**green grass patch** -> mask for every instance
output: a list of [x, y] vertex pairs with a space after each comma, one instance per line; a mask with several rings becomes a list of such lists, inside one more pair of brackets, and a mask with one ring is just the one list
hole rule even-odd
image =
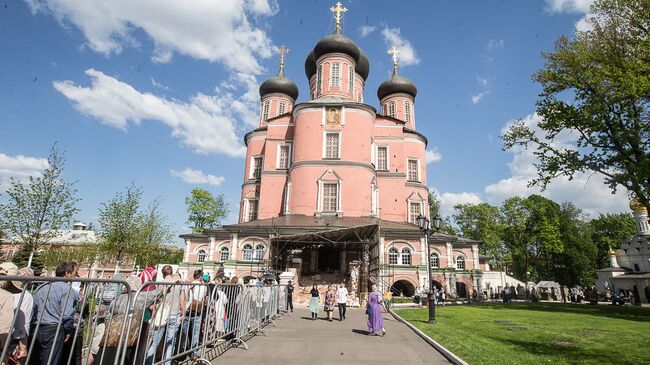
[[650, 364], [650, 352], [647, 346], [650, 341], [650, 310], [637, 307], [618, 307], [607, 305], [523, 304], [512, 304], [505, 305], [451, 306], [436, 308], [437, 325], [426, 324], [428, 317], [427, 309], [400, 309], [395, 312], [471, 365], [480, 364]]
[[399, 297], [395, 296], [392, 298], [392, 302], [395, 303], [413, 303], [413, 298], [411, 297]]

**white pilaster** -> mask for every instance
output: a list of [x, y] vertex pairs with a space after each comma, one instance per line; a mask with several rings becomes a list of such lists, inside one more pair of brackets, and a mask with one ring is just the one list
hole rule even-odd
[[385, 237], [380, 237], [379, 240], [379, 265], [383, 265], [385, 261]]
[[214, 237], [210, 237], [209, 242], [210, 242], [209, 246], [209, 250], [208, 259], [205, 261], [215, 261], [213, 257], [215, 248], [216, 240]]
[[446, 245], [447, 262], [447, 266], [448, 268], [452, 268], [454, 267], [453, 256], [453, 249], [452, 244], [451, 242], [447, 242]]
[[238, 236], [236, 233], [232, 233], [231, 236], [231, 257], [229, 257], [233, 260], [238, 260]]
[[478, 247], [477, 245], [473, 245], [472, 248], [473, 257], [474, 261], [474, 269], [479, 269], [479, 252]]
[[191, 244], [191, 240], [187, 239], [185, 240], [186, 246], [184, 254], [183, 262], [189, 262], [189, 255]]

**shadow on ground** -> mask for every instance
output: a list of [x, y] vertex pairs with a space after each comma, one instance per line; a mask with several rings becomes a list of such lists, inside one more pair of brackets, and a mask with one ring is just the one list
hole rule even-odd
[[532, 311], [551, 312], [556, 313], [560, 312], [598, 316], [642, 322], [650, 322], [650, 309], [628, 306], [623, 307], [610, 305], [569, 304], [555, 303], [528, 303], [524, 304], [516, 303], [510, 304], [482, 304], [474, 307], [477, 308], [483, 308], [493, 310], [503, 309]]

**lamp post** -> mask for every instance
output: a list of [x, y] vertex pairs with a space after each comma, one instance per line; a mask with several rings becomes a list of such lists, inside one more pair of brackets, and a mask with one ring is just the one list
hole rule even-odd
[[[429, 287], [428, 291], [427, 296], [429, 315], [428, 323], [432, 324], [436, 323], [435, 314], [435, 308], [433, 280], [432, 275], [431, 258], [429, 236], [431, 232], [430, 223], [429, 219], [422, 215], [419, 215], [417, 218], [419, 228], [421, 232], [425, 237], [427, 248], [427, 252], [428, 256], [427, 259]], [[440, 217], [436, 216], [433, 219], [434, 232], [438, 232], [440, 228], [441, 221]]]

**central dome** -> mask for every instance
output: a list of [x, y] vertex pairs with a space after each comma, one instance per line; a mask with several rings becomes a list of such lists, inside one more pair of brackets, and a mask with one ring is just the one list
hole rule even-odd
[[305, 61], [305, 74], [309, 80], [317, 71], [316, 61], [322, 56], [329, 53], [341, 53], [350, 56], [355, 62], [355, 72], [362, 76], [365, 81], [368, 77], [370, 65], [367, 57], [363, 51], [350, 39], [339, 33], [336, 33], [322, 38], [308, 55]]

